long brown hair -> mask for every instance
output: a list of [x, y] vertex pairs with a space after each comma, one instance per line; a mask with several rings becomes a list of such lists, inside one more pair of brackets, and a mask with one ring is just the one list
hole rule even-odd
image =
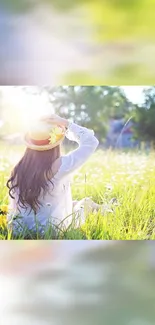
[[51, 175], [53, 176], [52, 166], [55, 160], [60, 157], [60, 146], [58, 146], [48, 151], [37, 151], [27, 148], [25, 154], [19, 162], [12, 171], [11, 176], [7, 183], [7, 186], [9, 190], [9, 194], [11, 198], [16, 199], [13, 195], [18, 188], [18, 206], [26, 209], [29, 207], [36, 213], [38, 209], [41, 205], [39, 198], [42, 190], [44, 194], [48, 189], [48, 182], [51, 182], [53, 184], [51, 180]]

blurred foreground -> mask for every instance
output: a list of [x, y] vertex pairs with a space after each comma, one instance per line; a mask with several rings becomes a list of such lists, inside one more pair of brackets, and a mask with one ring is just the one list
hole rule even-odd
[[24, 243], [10, 242], [1, 242], [0, 259], [0, 277], [1, 293], [0, 316], [2, 325], [16, 325], [20, 324], [27, 325], [31, 324], [40, 325], [57, 325], [61, 324], [68, 325], [101, 325], [104, 323], [106, 325], [142, 325], [146, 324], [151, 325], [155, 324], [155, 312], [154, 308], [155, 294], [154, 290], [155, 276], [155, 246], [154, 242], [141, 242], [71, 241], [33, 243], [31, 242]]

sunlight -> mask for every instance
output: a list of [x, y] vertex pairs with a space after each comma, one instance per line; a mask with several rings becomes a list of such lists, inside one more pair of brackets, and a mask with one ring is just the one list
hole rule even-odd
[[30, 127], [36, 123], [38, 119], [45, 115], [54, 113], [54, 109], [49, 101], [48, 95], [45, 91], [41, 91], [35, 87], [3, 87], [2, 91], [3, 95], [3, 103], [6, 107], [5, 114], [7, 116], [7, 120], [18, 127], [23, 130], [23, 132], [27, 131]]
[[143, 91], [148, 89], [150, 87], [148, 86], [121, 86], [121, 87], [124, 91], [129, 100], [136, 104], [142, 104], [144, 100], [144, 98]]

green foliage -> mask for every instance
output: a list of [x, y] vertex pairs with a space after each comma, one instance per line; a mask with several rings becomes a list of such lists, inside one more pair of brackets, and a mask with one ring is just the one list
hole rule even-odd
[[55, 87], [55, 91], [54, 89], [47, 88], [47, 90], [53, 94], [52, 104], [58, 114], [65, 116], [67, 118], [72, 118], [75, 122], [80, 123], [89, 128], [93, 128], [96, 133], [101, 140], [105, 137], [107, 131], [109, 118], [115, 116], [120, 117], [124, 117], [129, 111], [132, 105], [127, 99], [122, 89], [118, 87], [102, 86], [61, 86], [59, 87]]
[[143, 105], [144, 106], [137, 106], [135, 111], [134, 112], [134, 118], [136, 123], [135, 134], [136, 136], [143, 140], [153, 141], [155, 144], [155, 87], [150, 87], [149, 89], [145, 91], [145, 101]]

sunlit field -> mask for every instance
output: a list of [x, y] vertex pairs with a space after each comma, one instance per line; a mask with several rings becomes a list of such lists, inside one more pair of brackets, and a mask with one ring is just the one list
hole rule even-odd
[[13, 238], [12, 234], [7, 231], [6, 216], [8, 205], [8, 192], [6, 186], [6, 182], [11, 169], [21, 156], [24, 148], [5, 147], [1, 145], [0, 168], [0, 207], [1, 211], [0, 220], [0, 239], [78, 239], [97, 239], [108, 240], [112, 239], [117, 240], [155, 239], [155, 227], [154, 229], [155, 219], [155, 154], [152, 152], [148, 154], [141, 152], [130, 152], [126, 153], [120, 152], [115, 152], [110, 150], [106, 151], [99, 150], [78, 172], [75, 176], [72, 186], [73, 200], [79, 200], [85, 197], [90, 197], [96, 202], [100, 204], [105, 204], [105, 214], [97, 213], [88, 215], [85, 224], [79, 229], [74, 230], [72, 226], [64, 231], [59, 231], [57, 237], [53, 237], [51, 230], [46, 233], [43, 238], [38, 234], [28, 233], [30, 234], [20, 233], [18, 238]]

